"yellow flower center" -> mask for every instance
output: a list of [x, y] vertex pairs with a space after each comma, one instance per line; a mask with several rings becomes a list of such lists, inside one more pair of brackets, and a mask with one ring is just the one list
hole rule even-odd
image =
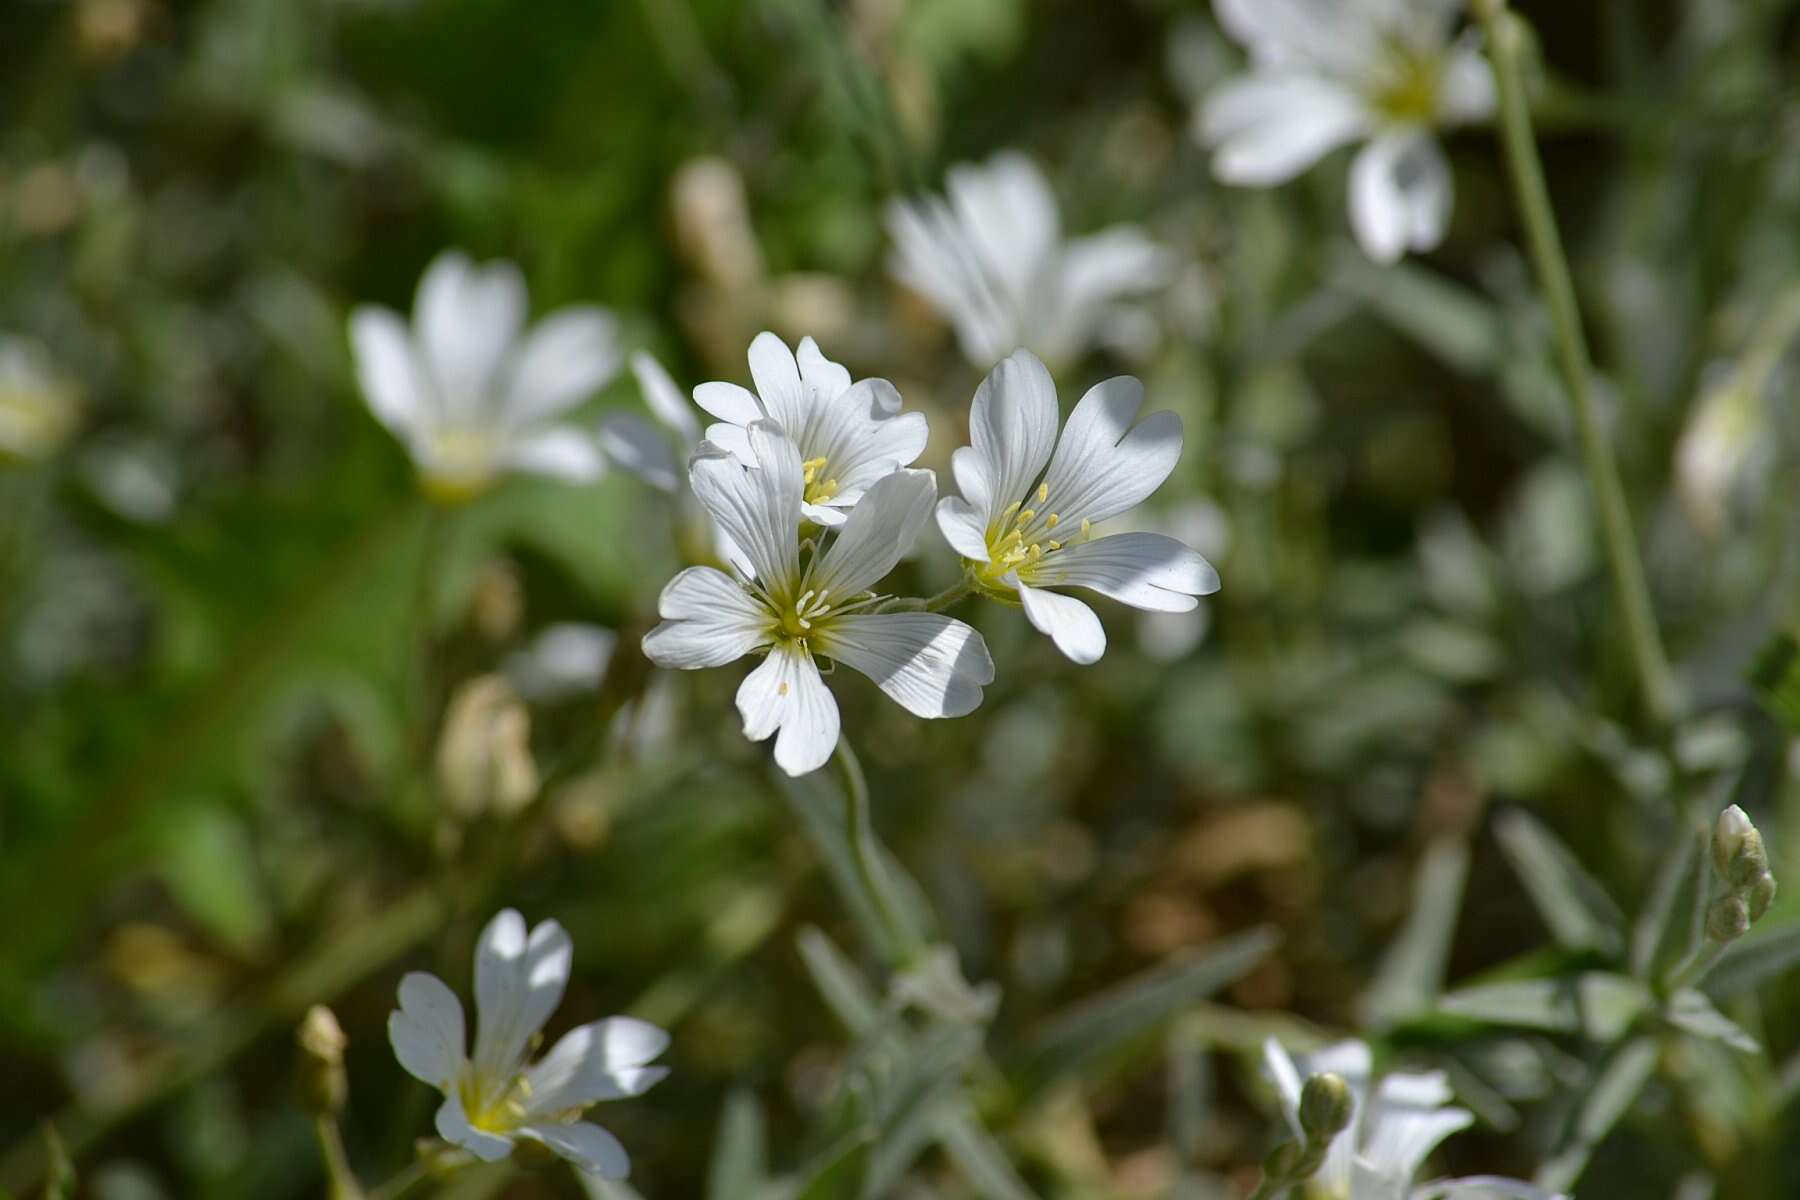
[[493, 481], [497, 468], [498, 440], [488, 431], [452, 428], [435, 432], [426, 442], [421, 469], [421, 486], [427, 497], [438, 503], [450, 505], [465, 503], [486, 491]]
[[[1003, 577], [1013, 571], [1026, 572], [1047, 554], [1062, 549], [1068, 542], [1050, 535], [1059, 531], [1063, 519], [1058, 513], [1045, 510], [1049, 500], [1048, 484], [1041, 482], [1034, 496], [1035, 507], [1025, 508], [1024, 502], [1016, 501], [1007, 507], [987, 534], [988, 562], [971, 565], [978, 583], [989, 588], [1001, 587]], [[1086, 541], [1091, 529], [1091, 522], [1083, 517], [1073, 541]]]
[[824, 457], [816, 457], [802, 462], [804, 483], [803, 500], [810, 504], [823, 504], [835, 497], [839, 490], [839, 483], [837, 479], [828, 475], [828, 459]]
[[1407, 45], [1396, 39], [1390, 46], [1384, 69], [1371, 91], [1371, 101], [1375, 110], [1390, 122], [1409, 125], [1427, 123], [1435, 119], [1439, 110], [1442, 75], [1442, 61], [1440, 57]]
[[472, 1127], [488, 1133], [502, 1134], [515, 1129], [525, 1121], [533, 1089], [523, 1073], [513, 1077], [504, 1088], [498, 1090], [483, 1086], [483, 1081], [471, 1073], [458, 1085], [458, 1094]]
[[829, 589], [807, 589], [791, 605], [783, 608], [776, 633], [787, 640], [805, 643], [813, 633], [815, 624], [828, 616], [835, 608], [829, 601]]

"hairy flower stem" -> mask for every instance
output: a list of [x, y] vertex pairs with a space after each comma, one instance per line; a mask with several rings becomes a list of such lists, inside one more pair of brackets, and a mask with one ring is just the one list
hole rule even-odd
[[423, 1162], [415, 1162], [390, 1178], [368, 1194], [367, 1200], [396, 1200], [427, 1177], [427, 1169]]
[[364, 1194], [360, 1184], [348, 1163], [336, 1119], [328, 1114], [315, 1117], [315, 1131], [325, 1165], [327, 1178], [327, 1200], [364, 1200]]
[[1689, 987], [1697, 985], [1717, 962], [1729, 945], [1709, 937], [1672, 972], [1665, 985], [1664, 992], [1672, 996]]
[[890, 952], [891, 965], [901, 965], [912, 960], [920, 947], [908, 923], [903, 919], [881, 859], [881, 851], [870, 822], [868, 785], [861, 764], [847, 738], [840, 735], [836, 748], [836, 759], [844, 777], [846, 804], [846, 832], [858, 876], [874, 907]]
[[1648, 716], [1657, 727], [1666, 727], [1675, 716], [1675, 689], [1661, 642], [1625, 494], [1591, 387], [1591, 367], [1568, 263], [1560, 240], [1532, 130], [1521, 70], [1524, 27], [1502, 0], [1477, 0], [1475, 6], [1485, 31], [1487, 49], [1496, 78], [1500, 124], [1512, 186], [1547, 309], [1553, 323], [1559, 360], [1568, 386], [1586, 469], [1599, 511], [1609, 567]]

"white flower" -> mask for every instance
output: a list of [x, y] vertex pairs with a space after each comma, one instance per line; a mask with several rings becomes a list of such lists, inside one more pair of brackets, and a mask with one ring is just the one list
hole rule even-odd
[[1225, 83], [1208, 98], [1198, 120], [1201, 139], [1214, 148], [1213, 171], [1222, 181], [1264, 187], [1290, 180], [1337, 146], [1364, 141], [1350, 169], [1349, 218], [1359, 241], [1373, 260], [1392, 263], [1408, 250], [1429, 251], [1442, 241], [1453, 205], [1450, 168], [1432, 134], [1434, 128], [1487, 117], [1494, 109], [1495, 92], [1490, 69], [1471, 40], [1455, 38], [1461, 0], [1215, 0], [1214, 10], [1223, 28], [1250, 51], [1251, 73]]
[[1132, 312], [1120, 299], [1149, 292], [1169, 280], [1171, 257], [1137, 226], [1118, 225], [1089, 236], [1064, 241], [1056, 199], [1043, 175], [1031, 160], [1017, 151], [1002, 151], [983, 164], [960, 164], [947, 171], [946, 199], [931, 195], [889, 203], [886, 223], [896, 246], [890, 268], [899, 280], [931, 301], [953, 324], [965, 357], [985, 369], [1014, 349], [1027, 345], [1053, 361], [1068, 361], [1116, 331]]
[[1158, 412], [1133, 425], [1143, 399], [1142, 385], [1133, 377], [1117, 377], [1094, 385], [1074, 408], [1058, 442], [1058, 401], [1049, 372], [1030, 351], [1018, 351], [997, 365], [977, 389], [970, 414], [972, 445], [957, 450], [951, 463], [962, 496], [943, 499], [936, 516], [945, 538], [963, 557], [976, 585], [985, 593], [1021, 603], [1030, 622], [1078, 664], [1098, 661], [1106, 646], [1105, 633], [1095, 613], [1080, 600], [1048, 590], [1053, 587], [1085, 587], [1147, 612], [1186, 612], [1219, 586], [1217, 573], [1202, 556], [1171, 536], [1137, 530], [1093, 539], [1091, 526], [1130, 509], [1154, 492], [1172, 471], [1181, 454], [1181, 422], [1173, 412]]
[[590, 307], [561, 309], [526, 332], [527, 292], [517, 267], [504, 261], [477, 267], [461, 252], [449, 251], [436, 258], [419, 282], [411, 330], [396, 312], [376, 306], [361, 306], [351, 315], [350, 330], [361, 387], [375, 417], [404, 443], [415, 462], [427, 493], [444, 502], [466, 501], [489, 487], [503, 472], [514, 470], [582, 482], [599, 477], [605, 465], [590, 435], [555, 420], [611, 379], [619, 366], [614, 319], [604, 310]]
[[65, 442], [76, 426], [79, 406], [74, 388], [59, 376], [42, 345], [22, 338], [0, 335], [0, 465], [9, 459], [36, 460], [47, 457]]
[[523, 697], [536, 702], [556, 702], [595, 689], [601, 683], [617, 644], [617, 633], [600, 626], [576, 622], [558, 622], [545, 627], [526, 648], [508, 655], [504, 664], [506, 673]]
[[480, 935], [473, 962], [478, 1022], [473, 1058], [467, 1056], [464, 1014], [456, 995], [435, 975], [419, 972], [408, 973], [399, 984], [399, 1008], [389, 1018], [389, 1037], [402, 1068], [445, 1094], [434, 1121], [440, 1136], [489, 1163], [506, 1158], [520, 1139], [541, 1143], [583, 1171], [613, 1179], [623, 1179], [630, 1169], [627, 1153], [615, 1137], [597, 1125], [579, 1120], [583, 1109], [596, 1102], [639, 1095], [667, 1075], [667, 1068], [647, 1065], [667, 1048], [668, 1034], [644, 1021], [617, 1016], [573, 1028], [534, 1064], [525, 1061], [532, 1043], [560, 1000], [570, 973], [573, 947], [560, 924], [547, 920], [529, 931], [518, 911], [507, 909], [495, 916]]
[[739, 551], [697, 504], [681, 468], [703, 439], [695, 412], [661, 364], [641, 350], [632, 355], [630, 365], [648, 407], [656, 419], [655, 423], [629, 411], [614, 410], [603, 416], [599, 432], [600, 445], [607, 458], [652, 486], [675, 496], [682, 543], [698, 558], [712, 557], [746, 571], [750, 569]]
[[702, 438], [699, 421], [665, 369], [650, 354], [640, 351], [633, 354], [629, 364], [655, 420], [655, 424], [630, 411], [612, 410], [601, 419], [600, 444], [608, 459], [660, 490], [673, 493], [682, 490], [681, 463]]
[[778, 423], [801, 453], [804, 482], [801, 516], [825, 528], [843, 525], [850, 510], [876, 481], [912, 463], [925, 448], [929, 430], [922, 412], [901, 413], [901, 396], [887, 380], [867, 379], [853, 383], [847, 369], [824, 357], [811, 337], [801, 339], [797, 356], [777, 335], [763, 331], [752, 341], [748, 356], [756, 393], [729, 382], [707, 382], [693, 389], [694, 401], [720, 421], [706, 429], [707, 440], [744, 458], [749, 453], [748, 426], [767, 417]]
[[1278, 1090], [1285, 1116], [1296, 1137], [1303, 1137], [1298, 1110], [1305, 1077], [1327, 1072], [1340, 1076], [1349, 1088], [1356, 1108], [1349, 1125], [1333, 1139], [1321, 1168], [1298, 1192], [1306, 1200], [1559, 1200], [1544, 1190], [1517, 1180], [1488, 1176], [1439, 1180], [1416, 1186], [1413, 1179], [1428, 1156], [1444, 1138], [1474, 1123], [1472, 1113], [1449, 1104], [1452, 1095], [1442, 1072], [1389, 1074], [1373, 1085], [1371, 1053], [1365, 1044], [1355, 1041], [1340, 1042], [1297, 1062], [1271, 1037], [1264, 1044], [1264, 1064]]
[[758, 742], [776, 733], [775, 759], [792, 776], [819, 768], [830, 758], [839, 734], [839, 711], [815, 660], [821, 655], [857, 669], [913, 714], [929, 718], [965, 715], [976, 707], [993, 675], [992, 661], [980, 634], [962, 622], [930, 612], [869, 612], [879, 598], [871, 590], [910, 547], [931, 513], [936, 480], [929, 471], [903, 469], [878, 478], [823, 549], [801, 561], [799, 532], [806, 482], [800, 452], [778, 423], [759, 419], [748, 424], [743, 456], [704, 443], [690, 464], [691, 485], [702, 504], [748, 560], [754, 574], [735, 578], [711, 567], [691, 567], [672, 578], [658, 601], [663, 622], [644, 638], [645, 653], [660, 666], [687, 669], [720, 666], [762, 649], [767, 657], [744, 681], [736, 697], [746, 736]]

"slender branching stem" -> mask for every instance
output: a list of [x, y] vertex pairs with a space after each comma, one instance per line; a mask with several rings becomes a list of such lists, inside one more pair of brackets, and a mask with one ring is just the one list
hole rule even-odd
[[1666, 993], [1672, 996], [1689, 987], [1697, 985], [1717, 962], [1727, 948], [1728, 944], [1708, 936], [1688, 957], [1685, 961], [1671, 973], [1665, 986]]
[[1647, 715], [1658, 727], [1666, 727], [1675, 716], [1675, 690], [1660, 636], [1624, 490], [1592, 389], [1590, 361], [1567, 259], [1558, 232], [1536, 146], [1522, 77], [1523, 25], [1502, 0], [1477, 0], [1475, 6], [1482, 23], [1497, 85], [1500, 127], [1512, 185], [1535, 269], [1553, 326], [1558, 357], [1567, 384], [1585, 466], [1599, 513], [1608, 564]]
[[846, 832], [858, 876], [873, 905], [892, 952], [900, 963], [909, 961], [918, 949], [908, 924], [902, 917], [881, 858], [881, 851], [871, 825], [868, 786], [862, 766], [847, 738], [840, 735], [836, 749], [836, 759], [844, 777], [846, 804]]
[[315, 1116], [314, 1126], [327, 1174], [327, 1200], [364, 1200], [364, 1194], [360, 1184], [349, 1165], [335, 1117], [327, 1114]]

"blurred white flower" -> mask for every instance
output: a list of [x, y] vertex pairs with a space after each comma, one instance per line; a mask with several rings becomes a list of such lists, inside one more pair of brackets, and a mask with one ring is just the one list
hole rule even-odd
[[1733, 495], [1759, 475], [1757, 459], [1768, 457], [1767, 417], [1759, 386], [1734, 369], [1707, 390], [1696, 403], [1675, 447], [1675, 478], [1677, 494], [1691, 521], [1705, 534], [1714, 537], [1727, 528]]
[[609, 411], [602, 419], [599, 433], [601, 448], [608, 459], [652, 486], [676, 496], [683, 542], [696, 559], [711, 554], [717, 561], [736, 565], [741, 570], [747, 567], [742, 556], [696, 502], [681, 466], [701, 442], [701, 430], [695, 412], [665, 369], [650, 355], [641, 351], [632, 355], [630, 364], [646, 403], [656, 420], [652, 422], [635, 413], [622, 410]]
[[505, 672], [524, 698], [540, 702], [560, 700], [595, 689], [603, 679], [617, 644], [617, 634], [601, 626], [574, 622], [561, 622], [544, 627], [527, 648], [507, 656]]
[[662, 623], [644, 638], [645, 654], [660, 666], [687, 669], [720, 666], [762, 649], [768, 653], [738, 690], [737, 703], [747, 737], [758, 742], [776, 733], [775, 760], [791, 776], [824, 766], [837, 744], [840, 712], [814, 658], [826, 656], [866, 674], [895, 701], [922, 718], [962, 716], [976, 708], [993, 676], [992, 662], [981, 636], [965, 623], [931, 612], [869, 612], [880, 597], [871, 590], [911, 546], [930, 514], [936, 488], [930, 471], [903, 469], [879, 478], [824, 547], [801, 562], [799, 532], [806, 480], [799, 449], [775, 421], [756, 420], [744, 430], [748, 442], [742, 456], [705, 442], [690, 463], [691, 485], [703, 505], [747, 558], [755, 576], [734, 578], [712, 567], [691, 567], [672, 578], [659, 599]]
[[1138, 226], [1118, 225], [1085, 237], [1064, 240], [1056, 199], [1039, 168], [1022, 153], [1003, 150], [983, 164], [960, 164], [947, 171], [945, 198], [931, 195], [889, 202], [886, 223], [895, 246], [890, 269], [899, 280], [932, 302], [953, 324], [965, 357], [983, 369], [1017, 348], [1029, 347], [1052, 361], [1067, 361], [1133, 324], [1125, 297], [1142, 295], [1167, 283], [1172, 271], [1172, 257]]
[[398, 314], [379, 306], [361, 306], [351, 315], [350, 332], [361, 387], [374, 416], [407, 446], [430, 497], [451, 504], [479, 495], [508, 470], [583, 482], [599, 477], [605, 464], [591, 435], [555, 420], [614, 377], [620, 362], [613, 316], [595, 307], [568, 308], [549, 315], [526, 333], [527, 293], [517, 266], [503, 261], [477, 266], [459, 251], [446, 251], [433, 262], [420, 281], [410, 330]]
[[1214, 149], [1213, 170], [1220, 180], [1239, 185], [1270, 186], [1290, 180], [1339, 145], [1364, 142], [1350, 169], [1349, 206], [1352, 228], [1368, 256], [1380, 262], [1395, 262], [1404, 252], [1435, 249], [1446, 233], [1452, 206], [1451, 168], [1432, 134], [1436, 128], [1487, 118], [1495, 107], [1493, 75], [1473, 40], [1456, 36], [1462, 0], [1215, 0], [1214, 10], [1222, 27], [1250, 52], [1251, 71], [1218, 87], [1204, 103], [1198, 122], [1199, 136]]
[[602, 418], [600, 426], [600, 446], [608, 459], [660, 490], [677, 493], [682, 487], [681, 463], [699, 441], [702, 434], [697, 416], [662, 365], [650, 354], [641, 351], [633, 353], [629, 363], [654, 422], [627, 410], [609, 410]]
[[1441, 1140], [1473, 1123], [1472, 1113], [1449, 1104], [1452, 1095], [1442, 1072], [1389, 1074], [1375, 1084], [1369, 1047], [1355, 1040], [1338, 1043], [1296, 1061], [1271, 1037], [1264, 1044], [1264, 1065], [1276, 1086], [1288, 1122], [1296, 1137], [1304, 1137], [1299, 1115], [1305, 1077], [1328, 1072], [1345, 1081], [1356, 1108], [1348, 1126], [1333, 1139], [1321, 1169], [1299, 1190], [1306, 1200], [1561, 1200], [1548, 1192], [1521, 1181], [1490, 1176], [1440, 1180], [1414, 1186], [1414, 1177]]
[[637, 1018], [613, 1017], [573, 1028], [534, 1064], [526, 1062], [530, 1048], [561, 999], [572, 965], [572, 945], [559, 923], [547, 920], [529, 931], [519, 913], [508, 908], [494, 917], [480, 935], [473, 962], [478, 1022], [473, 1058], [467, 1056], [464, 1012], [454, 992], [436, 976], [421, 972], [408, 973], [399, 984], [399, 1007], [389, 1018], [389, 1037], [402, 1068], [445, 1094], [434, 1121], [440, 1136], [489, 1163], [505, 1159], [519, 1140], [537, 1141], [587, 1173], [620, 1180], [629, 1173], [628, 1155], [616, 1138], [598, 1125], [578, 1120], [584, 1108], [596, 1102], [639, 1095], [666, 1076], [667, 1068], [647, 1065], [668, 1046], [667, 1033]]
[[57, 373], [46, 351], [35, 341], [0, 335], [0, 463], [8, 459], [31, 460], [43, 459], [60, 448], [74, 430], [79, 410], [75, 389]]
[[706, 382], [693, 389], [694, 401], [719, 420], [705, 431], [707, 440], [750, 461], [748, 426], [767, 417], [778, 423], [801, 453], [804, 482], [801, 517], [825, 528], [843, 525], [850, 510], [876, 481], [911, 464], [925, 448], [929, 433], [923, 413], [901, 411], [902, 400], [894, 386], [882, 378], [853, 382], [847, 369], [824, 357], [811, 337], [801, 339], [797, 356], [775, 333], [762, 332], [751, 342], [748, 357], [756, 392], [725, 382]]
[[956, 450], [951, 464], [962, 496], [944, 498], [937, 507], [938, 526], [985, 593], [1022, 604], [1029, 620], [1076, 663], [1093, 663], [1105, 653], [1106, 635], [1095, 613], [1082, 601], [1047, 589], [1083, 586], [1144, 611], [1187, 612], [1220, 585], [1216, 571], [1199, 553], [1167, 535], [1136, 530], [1093, 539], [1092, 525], [1130, 510], [1156, 490], [1174, 469], [1182, 450], [1181, 420], [1172, 412], [1158, 412], [1133, 425], [1143, 400], [1143, 386], [1133, 377], [1117, 377], [1094, 385], [1074, 408], [1058, 442], [1059, 406], [1050, 373], [1030, 351], [1017, 351], [994, 368], [976, 391], [971, 413], [972, 445]]

